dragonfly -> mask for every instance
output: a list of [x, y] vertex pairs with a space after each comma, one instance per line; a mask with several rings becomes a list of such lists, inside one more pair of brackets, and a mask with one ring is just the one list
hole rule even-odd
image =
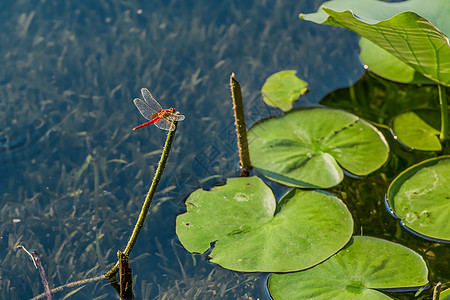
[[155, 124], [155, 126], [163, 130], [168, 130], [173, 131], [175, 128], [173, 124], [174, 121], [181, 121], [185, 119], [185, 116], [178, 113], [174, 108], [164, 109], [161, 106], [155, 99], [149, 91], [148, 89], [142, 87], [141, 91], [144, 101], [138, 98], [134, 99], [134, 103], [140, 112], [143, 117], [150, 121], [147, 122], [132, 129], [135, 130], [144, 127], [151, 124]]

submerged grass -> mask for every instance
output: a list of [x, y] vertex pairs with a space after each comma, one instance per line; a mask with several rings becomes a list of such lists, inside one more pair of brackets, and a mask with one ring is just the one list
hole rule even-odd
[[[153, 128], [135, 135], [131, 130], [138, 122], [139, 115], [132, 102], [141, 87], [148, 87], [160, 102], [178, 109], [188, 118], [180, 125], [178, 138], [174, 142], [171, 157], [155, 199], [151, 220], [143, 230], [149, 238], [141, 240], [131, 261], [135, 277], [135, 290], [141, 299], [208, 298], [252, 299], [251, 294], [264, 294], [259, 275], [239, 274], [206, 264], [204, 256], [198, 256], [194, 265], [193, 257], [182, 249], [177, 260], [173, 245], [175, 216], [182, 211], [181, 202], [199, 183], [200, 179], [219, 174], [226, 177], [235, 174], [237, 157], [234, 136], [228, 133], [233, 127], [228, 78], [232, 71], [239, 75], [244, 99], [250, 103], [248, 120], [253, 123], [269, 110], [259, 104], [259, 89], [267, 76], [280, 68], [298, 68], [300, 77], [307, 78], [312, 91], [311, 99], [317, 99], [335, 86], [347, 84], [351, 77], [333, 76], [334, 58], [357, 64], [356, 49], [348, 51], [348, 40], [342, 39], [330, 44], [337, 29], [326, 29], [319, 35], [296, 19], [300, 6], [313, 5], [311, 12], [322, 1], [256, 1], [252, 2], [226, 1], [219, 4], [204, 0], [191, 3], [184, 1], [139, 2], [135, 1], [31, 1], [0, 2], [0, 64], [0, 204], [0, 299], [24, 299], [42, 293], [42, 288], [36, 269], [15, 248], [19, 243], [37, 250], [47, 274], [50, 287], [97, 276], [108, 270], [116, 258], [116, 250], [125, 244], [137, 215], [150, 178], [154, 174], [165, 134]], [[110, 298], [115, 292], [106, 283], [95, 283], [93, 287], [80, 289], [72, 298]], [[154, 243], [153, 237], [159, 237], [160, 247]]]

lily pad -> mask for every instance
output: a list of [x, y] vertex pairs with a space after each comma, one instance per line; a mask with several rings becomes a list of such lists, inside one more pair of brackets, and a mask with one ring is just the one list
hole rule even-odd
[[264, 120], [254, 125], [248, 132], [249, 149], [253, 166], [265, 176], [273, 180], [289, 186], [312, 188], [328, 188], [339, 184], [343, 178], [343, 172], [341, 167], [356, 175], [362, 176], [370, 174], [382, 166], [387, 160], [389, 153], [389, 147], [384, 137], [374, 126], [354, 115], [340, 110], [321, 108], [307, 108], [290, 112], [279, 118], [272, 118]]
[[447, 289], [445, 290], [440, 293], [440, 298], [438, 299], [443, 300], [450, 300], [450, 289]]
[[274, 74], [267, 78], [261, 90], [263, 97], [263, 101], [267, 104], [271, 106], [280, 108], [284, 111], [289, 111], [292, 107], [293, 103], [302, 95], [308, 91], [307, 87], [307, 83], [302, 80], [295, 75], [297, 71], [291, 70], [286, 70]]
[[398, 244], [375, 238], [355, 236], [345, 248], [321, 264], [304, 271], [285, 274], [271, 274], [268, 283], [269, 292], [274, 299], [343, 299], [347, 300], [356, 299], [392, 299], [376, 289], [390, 289], [412, 287], [420, 287], [427, 284], [428, 270], [422, 257], [410, 249]]
[[400, 218], [404, 226], [419, 234], [433, 239], [446, 240], [450, 240], [450, 222], [448, 221], [450, 214], [450, 156], [441, 156], [436, 158], [428, 159], [409, 168], [404, 171], [394, 179], [389, 188], [387, 194], [387, 201], [393, 213]]
[[[318, 13], [299, 15], [304, 19], [319, 23], [344, 27], [355, 32], [379, 46], [434, 82], [450, 86], [450, 47], [447, 36], [443, 32], [450, 33], [450, 28], [447, 16], [450, 7], [450, 3], [445, 0], [429, 0], [425, 6], [421, 0], [412, 0], [399, 3], [389, 3], [372, 0], [361, 0], [357, 1], [347, 0], [337, 0], [324, 3]], [[433, 24], [424, 18], [431, 18], [436, 22]]]
[[332, 195], [318, 191], [305, 191], [292, 188], [277, 204], [271, 189], [262, 180], [256, 177], [229, 179], [226, 185], [214, 187], [211, 191], [199, 190], [192, 193], [186, 201], [187, 212], [177, 217], [176, 232], [182, 244], [189, 252], [202, 253], [209, 249], [211, 243], [216, 242], [210, 255], [211, 261], [231, 270], [251, 272], [288, 272], [308, 268], [328, 258], [344, 246], [351, 237], [353, 230], [353, 221], [350, 213], [342, 201]]
[[427, 151], [440, 151], [442, 148], [439, 138], [440, 128], [440, 114], [438, 111], [428, 110], [417, 110], [415, 111], [408, 111], [397, 116], [393, 119], [392, 128], [394, 134], [398, 140], [406, 146], [412, 149]]

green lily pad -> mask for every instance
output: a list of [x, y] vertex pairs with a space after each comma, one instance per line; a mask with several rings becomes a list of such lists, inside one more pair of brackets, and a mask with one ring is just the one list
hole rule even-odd
[[360, 52], [360, 57], [366, 69], [368, 69], [372, 72], [386, 79], [402, 83], [417, 84], [431, 84], [435, 83], [431, 79], [427, 78], [405, 63], [382, 48], [370, 41], [364, 38], [361, 38], [359, 44], [361, 49]]
[[409, 168], [404, 171], [394, 179], [389, 188], [387, 194], [387, 200], [392, 212], [399, 217], [404, 225], [413, 231], [430, 238], [442, 240], [450, 240], [450, 222], [448, 222], [450, 214], [450, 156], [441, 156], [436, 158], [428, 159]]
[[440, 298], [438, 299], [443, 300], [450, 300], [450, 289], [447, 289], [445, 290], [440, 293]]
[[291, 70], [286, 70], [274, 74], [267, 78], [261, 90], [263, 97], [263, 101], [267, 104], [271, 106], [280, 108], [284, 111], [289, 111], [292, 107], [293, 103], [302, 95], [308, 91], [307, 87], [307, 83], [302, 80], [295, 75], [297, 71]]
[[[450, 47], [446, 34], [450, 33], [450, 26], [447, 16], [450, 7], [450, 3], [445, 0], [429, 0], [425, 6], [421, 0], [412, 0], [399, 3], [389, 3], [372, 0], [337, 0], [324, 3], [318, 13], [301, 15], [304, 19], [319, 23], [344, 27], [355, 32], [379, 46], [434, 82], [450, 86]], [[434, 24], [424, 18], [434, 19]]]
[[332, 195], [318, 191], [305, 191], [292, 188], [277, 204], [271, 189], [262, 180], [256, 177], [229, 179], [226, 185], [214, 187], [211, 191], [199, 190], [192, 193], [186, 201], [187, 212], [177, 217], [176, 232], [182, 244], [189, 252], [202, 253], [209, 249], [211, 243], [216, 242], [210, 255], [211, 261], [231, 270], [251, 272], [287, 272], [308, 268], [324, 260], [335, 253], [347, 243], [353, 231], [353, 221], [350, 213], [342, 201]]
[[412, 287], [419, 287], [427, 284], [428, 269], [422, 257], [410, 249], [398, 244], [375, 238], [355, 236], [345, 248], [324, 262], [310, 269], [299, 272], [283, 274], [271, 274], [268, 283], [269, 292], [274, 299], [343, 299], [347, 300], [356, 299], [392, 299], [376, 289], [388, 289]]
[[440, 151], [442, 148], [439, 138], [440, 130], [440, 112], [429, 110], [418, 110], [414, 111], [408, 111], [397, 116], [393, 119], [392, 126], [393, 132], [398, 140], [406, 146], [412, 149], [427, 151]]
[[290, 112], [279, 118], [272, 118], [264, 120], [254, 125], [248, 132], [249, 149], [253, 166], [265, 176], [273, 180], [289, 186], [312, 188], [328, 188], [339, 184], [343, 178], [343, 172], [341, 167], [356, 175], [362, 176], [370, 174], [382, 166], [387, 160], [389, 153], [389, 147], [384, 137], [374, 126], [354, 115], [340, 110], [321, 108], [308, 108]]

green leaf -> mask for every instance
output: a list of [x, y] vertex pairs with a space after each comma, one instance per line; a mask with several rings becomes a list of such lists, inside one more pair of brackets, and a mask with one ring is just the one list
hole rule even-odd
[[429, 110], [417, 110], [403, 113], [395, 117], [392, 123], [392, 130], [398, 140], [406, 146], [412, 149], [427, 151], [440, 151], [442, 148], [439, 138], [440, 128], [440, 112]]
[[374, 289], [387, 289], [411, 287], [419, 287], [427, 284], [428, 270], [422, 257], [410, 249], [398, 244], [375, 238], [355, 236], [347, 246], [335, 255], [319, 265], [304, 271], [285, 274], [271, 274], [268, 283], [269, 290], [273, 299], [343, 299], [347, 300], [356, 299], [389, 299], [391, 298]]
[[440, 294], [440, 298], [438, 299], [443, 300], [450, 300], [450, 288], [448, 289], [447, 289], [443, 291]]
[[[318, 13], [301, 15], [304, 19], [320, 23], [339, 26], [347, 28], [378, 45], [423, 75], [438, 83], [450, 86], [450, 47], [447, 36], [442, 32], [436, 26], [448, 34], [450, 30], [447, 14], [450, 9], [450, 2], [442, 0], [429, 0], [425, 6], [421, 0], [414, 0], [391, 4], [373, 0], [361, 0], [357, 1], [343, 0], [327, 1]], [[431, 18], [436, 21], [435, 25], [423, 17]], [[422, 17], [413, 11], [415, 11], [423, 15]]]
[[311, 188], [328, 188], [339, 184], [343, 178], [343, 172], [341, 167], [354, 174], [362, 176], [370, 174], [382, 166], [387, 160], [389, 153], [389, 147], [383, 135], [374, 127], [367, 122], [352, 114], [338, 110], [322, 108], [309, 108], [290, 112], [279, 118], [272, 118], [264, 120], [254, 125], [248, 132], [249, 149], [253, 166], [268, 178], [286, 185]]
[[409, 168], [396, 177], [389, 187], [387, 195], [387, 200], [393, 213], [397, 215], [405, 226], [420, 234], [431, 238], [443, 240], [450, 240], [450, 224], [448, 221], [450, 214], [450, 192], [449, 188], [450, 180], [450, 156], [443, 156], [426, 160]]
[[202, 253], [208, 249], [211, 243], [217, 241], [210, 255], [212, 261], [226, 268], [239, 271], [254, 272], [287, 272], [308, 268], [324, 260], [335, 253], [347, 243], [353, 231], [353, 221], [350, 213], [342, 201], [332, 195], [318, 191], [304, 191], [297, 189], [290, 190], [277, 204], [271, 190], [258, 177], [228, 179], [227, 185], [215, 187], [210, 191], [197, 190], [186, 199], [187, 212], [177, 217], [176, 232], [183, 246], [190, 252]]
[[408, 110], [415, 109], [432, 109], [438, 107], [438, 88], [434, 85], [423, 86], [411, 85], [401, 85], [384, 79], [367, 72], [352, 86], [333, 91], [324, 97], [319, 103], [322, 105], [345, 110], [369, 121], [390, 126], [394, 117]]
[[261, 90], [263, 97], [264, 102], [269, 105], [274, 107], [278, 107], [284, 111], [288, 111], [292, 108], [292, 104], [302, 95], [308, 91], [306, 82], [303, 81], [295, 75], [297, 71], [291, 70], [286, 70], [274, 74], [267, 78]]
[[381, 77], [394, 81], [402, 83], [419, 84], [433, 84], [434, 82], [428, 78], [427, 78], [405, 63], [385, 50], [365, 38], [361, 38], [359, 43], [361, 48], [360, 55], [361, 60], [367, 69]]

